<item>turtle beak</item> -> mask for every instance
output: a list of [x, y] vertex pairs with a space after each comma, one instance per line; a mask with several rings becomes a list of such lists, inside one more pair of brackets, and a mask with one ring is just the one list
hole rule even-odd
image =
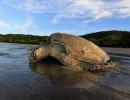
[[35, 58], [35, 54], [33, 50], [29, 55], [29, 61], [31, 62], [35, 62], [36, 61]]
[[35, 52], [38, 47], [37, 47], [33, 49], [29, 55], [29, 61], [32, 62], [36, 62], [37, 61], [36, 56], [36, 52]]
[[33, 48], [29, 55], [29, 57], [28, 57], [30, 62], [36, 62], [37, 61], [36, 56], [36, 52], [35, 51], [40, 47], [38, 46], [34, 48]]

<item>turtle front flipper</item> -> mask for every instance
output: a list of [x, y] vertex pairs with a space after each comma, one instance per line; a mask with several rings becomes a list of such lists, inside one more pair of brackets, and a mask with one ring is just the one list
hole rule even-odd
[[69, 69], [75, 71], [80, 71], [84, 69], [82, 67], [83, 63], [82, 63], [78, 60], [75, 59], [69, 55], [68, 54], [66, 48], [64, 47], [65, 46], [59, 43], [54, 43], [53, 42], [51, 51], [50, 56], [54, 58], [55, 58], [64, 65], [64, 68]]
[[64, 68], [74, 71], [83, 71], [84, 64], [80, 62], [80, 61], [73, 58], [69, 55], [63, 54], [62, 53], [62, 58], [58, 58], [61, 63], [65, 65]]

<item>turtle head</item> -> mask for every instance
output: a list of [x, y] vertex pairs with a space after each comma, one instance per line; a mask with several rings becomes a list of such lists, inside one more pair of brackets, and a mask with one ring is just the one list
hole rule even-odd
[[41, 46], [39, 46], [34, 48], [31, 52], [29, 56], [29, 58], [30, 62], [34, 62], [39, 61], [49, 56], [50, 51], [49, 46], [45, 45]]

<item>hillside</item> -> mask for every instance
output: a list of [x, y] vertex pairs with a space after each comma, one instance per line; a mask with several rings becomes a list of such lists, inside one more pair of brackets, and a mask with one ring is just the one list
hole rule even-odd
[[[82, 37], [91, 41], [100, 46], [105, 47], [130, 47], [130, 32], [124, 31], [120, 31], [115, 30], [111, 31], [105, 31], [97, 32], [89, 34], [87, 34], [80, 37]], [[42, 42], [46, 42], [47, 40], [47, 36], [38, 36], [32, 35], [16, 34], [8, 34], [4, 35], [0, 34], [0, 42], [18, 43], [27, 44], [38, 44]]]
[[107, 47], [130, 47], [130, 32], [124, 31], [120, 31], [114, 30], [112, 31], [103, 31], [94, 33], [88, 34], [81, 36], [82, 37], [91, 41], [100, 46]]

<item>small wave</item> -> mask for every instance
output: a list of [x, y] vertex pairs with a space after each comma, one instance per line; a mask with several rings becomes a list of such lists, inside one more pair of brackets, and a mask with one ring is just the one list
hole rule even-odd
[[4, 56], [9, 55], [9, 53], [0, 53], [0, 56]]

